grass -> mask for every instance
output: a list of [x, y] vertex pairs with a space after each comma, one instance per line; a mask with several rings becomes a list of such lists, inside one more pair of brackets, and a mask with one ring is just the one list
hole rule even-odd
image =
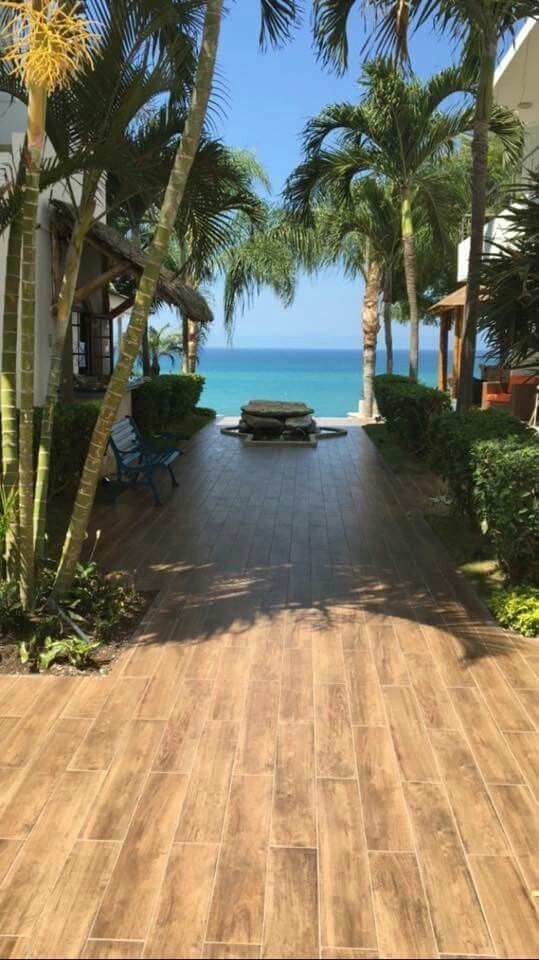
[[458, 568], [469, 581], [483, 601], [487, 603], [493, 592], [504, 586], [504, 575], [495, 557], [493, 547], [480, 532], [472, 530], [461, 515], [451, 509], [446, 511], [434, 512], [425, 514], [426, 520], [442, 542]]
[[428, 465], [425, 461], [402, 448], [387, 428], [386, 424], [382, 423], [364, 424], [363, 428], [387, 464], [394, 473], [407, 473], [422, 474], [430, 472]]

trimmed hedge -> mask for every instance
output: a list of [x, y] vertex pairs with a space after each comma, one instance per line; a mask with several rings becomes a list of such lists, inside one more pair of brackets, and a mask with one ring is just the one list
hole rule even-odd
[[534, 439], [525, 444], [513, 437], [502, 441], [485, 441], [474, 444], [471, 455], [474, 503], [483, 533], [487, 535], [494, 545], [500, 564], [513, 582], [526, 578], [539, 582], [539, 443]]
[[[81, 475], [93, 430], [97, 419], [100, 407], [100, 401], [91, 400], [74, 403], [60, 403], [56, 405], [53, 427], [49, 492], [50, 499], [65, 490], [75, 491]], [[35, 413], [34, 446], [35, 463], [37, 464], [41, 418], [42, 412], [41, 408], [36, 408]]]
[[472, 452], [475, 443], [482, 440], [499, 440], [511, 437], [519, 437], [521, 443], [526, 443], [533, 433], [526, 425], [507, 412], [493, 409], [483, 410], [471, 407], [469, 410], [457, 413], [450, 411], [440, 413], [432, 417], [429, 424], [427, 437], [428, 457], [431, 467], [447, 481], [452, 495], [459, 509], [473, 520], [475, 516], [473, 463]]
[[416, 382], [404, 376], [390, 375], [381, 375], [374, 378], [374, 391], [379, 412], [384, 417], [389, 431], [395, 434], [404, 447], [412, 452], [421, 455], [427, 451], [427, 433], [429, 422], [434, 415], [450, 409], [450, 398], [443, 392]]
[[169, 374], [155, 377], [145, 383], [132, 393], [133, 416], [139, 428], [143, 434], [157, 433], [166, 429], [170, 425], [192, 411], [197, 406], [206, 379], [200, 374]]

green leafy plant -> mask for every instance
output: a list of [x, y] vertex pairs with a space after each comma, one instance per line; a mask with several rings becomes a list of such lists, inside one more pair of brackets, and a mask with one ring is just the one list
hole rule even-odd
[[18, 493], [16, 487], [7, 490], [0, 482], [0, 576], [11, 576], [16, 566], [17, 550], [17, 525], [18, 513], [17, 509], [18, 499]]
[[16, 519], [17, 511], [17, 492], [15, 488], [8, 492], [0, 482], [0, 544], [2, 544], [13, 525]]
[[135, 617], [141, 606], [141, 596], [132, 585], [122, 580], [106, 577], [91, 559], [88, 563], [78, 565], [72, 589], [60, 608], [51, 611], [49, 600], [54, 571], [51, 567], [44, 568], [37, 586], [35, 607], [32, 615], [26, 614], [20, 602], [17, 583], [0, 580], [0, 633], [5, 640], [18, 642], [21, 663], [30, 664], [33, 670], [48, 669], [53, 662], [67, 662], [78, 668], [87, 667], [93, 653], [103, 644], [115, 640], [122, 629]]
[[28, 627], [30, 621], [21, 604], [17, 582], [15, 581], [0, 580], [0, 634], [7, 636], [14, 634], [20, 633]]
[[25, 641], [21, 642], [19, 649], [20, 658], [22, 663], [30, 663], [34, 666], [43, 669], [48, 669], [54, 662], [68, 662], [77, 668], [81, 668], [87, 665], [93, 651], [100, 646], [99, 642], [72, 635], [60, 637], [46, 636], [39, 644], [35, 638], [27, 643]]
[[539, 588], [525, 584], [506, 590], [495, 591], [489, 601], [489, 607], [496, 618], [502, 625], [512, 628], [522, 635], [528, 637], [537, 637], [539, 633]]
[[474, 444], [471, 454], [474, 504], [483, 534], [487, 535], [493, 544], [501, 566], [513, 582], [530, 579], [539, 582], [539, 444], [533, 437], [526, 445], [512, 437], [501, 441], [485, 441]]
[[428, 425], [427, 441], [428, 457], [431, 467], [447, 481], [456, 505], [471, 521], [475, 521], [474, 481], [472, 457], [472, 451], [475, 443], [482, 440], [499, 440], [510, 437], [518, 437], [521, 443], [526, 443], [533, 434], [526, 425], [505, 411], [471, 409], [457, 413], [447, 410], [434, 415]]
[[149, 434], [163, 432], [176, 421], [194, 410], [200, 398], [205, 380], [203, 376], [196, 374], [168, 374], [155, 377], [138, 388], [132, 395], [134, 419], [143, 434]]
[[412, 452], [420, 455], [426, 452], [427, 445], [427, 431], [431, 418], [442, 411], [449, 410], [450, 402], [446, 394], [436, 389], [424, 386], [406, 377], [394, 375], [381, 375], [374, 378], [374, 390], [379, 412], [386, 422], [389, 431], [394, 434], [402, 445]]

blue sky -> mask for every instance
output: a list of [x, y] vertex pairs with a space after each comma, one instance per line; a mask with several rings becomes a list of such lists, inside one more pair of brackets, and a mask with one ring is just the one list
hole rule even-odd
[[[323, 68], [312, 51], [309, 25], [305, 24], [284, 49], [262, 53], [258, 50], [259, 0], [235, 0], [222, 29], [218, 67], [220, 111], [215, 113], [216, 132], [227, 144], [253, 150], [264, 165], [271, 179], [274, 195], [278, 195], [288, 174], [300, 160], [300, 134], [305, 122], [329, 102], [358, 98], [357, 80], [361, 62], [360, 48], [365, 35], [362, 21], [358, 14], [350, 20], [351, 57], [348, 73], [341, 77]], [[316, 347], [359, 348], [362, 281], [346, 279], [337, 269], [321, 272], [317, 278], [302, 277], [293, 307], [285, 309], [271, 293], [263, 293], [237, 321], [234, 343], [236, 347]], [[448, 43], [426, 31], [413, 37], [411, 47], [414, 69], [422, 77], [446, 66], [452, 58]], [[212, 296], [215, 321], [208, 342], [208, 346], [224, 346], [226, 341], [223, 330], [221, 289], [217, 284]], [[422, 329], [421, 343], [424, 348], [433, 348], [437, 341], [436, 328]], [[395, 347], [407, 347], [408, 328], [395, 325]]]

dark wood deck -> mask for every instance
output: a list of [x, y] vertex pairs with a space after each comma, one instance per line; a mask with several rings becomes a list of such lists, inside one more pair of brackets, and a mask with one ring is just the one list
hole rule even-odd
[[360, 428], [350, 423], [347, 439], [323, 442], [316, 450], [246, 449], [211, 426], [198, 435], [176, 471], [181, 485], [161, 511], [140, 490], [99, 513], [102, 561], [135, 569], [140, 583], [161, 591], [136, 640], [106, 678], [0, 677], [0, 957], [340, 958], [469, 956], [536, 957], [539, 947], [535, 900], [539, 827], [534, 801], [538, 788], [539, 647], [531, 643], [519, 647], [490, 620], [456, 573], [417, 510], [418, 499], [429, 492], [428, 481], [391, 475]]

